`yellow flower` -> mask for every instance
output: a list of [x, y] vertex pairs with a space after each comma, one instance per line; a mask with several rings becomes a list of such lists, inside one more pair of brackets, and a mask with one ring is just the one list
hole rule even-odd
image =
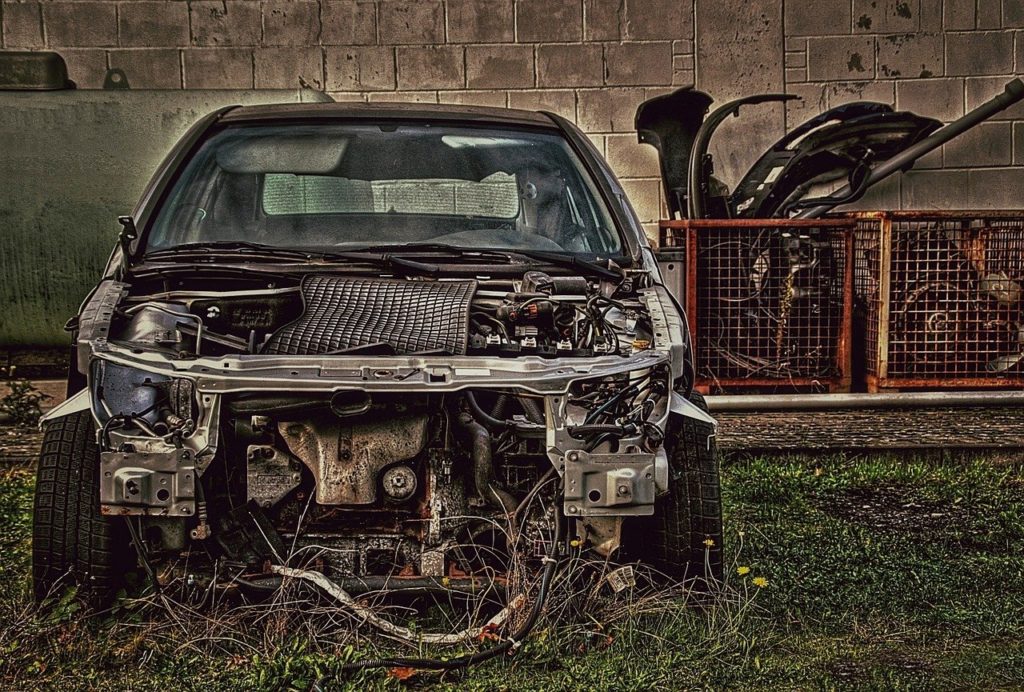
[[752, 579], [752, 583], [756, 586], [760, 588], [765, 588], [768, 584], [768, 580], [764, 577], [759, 576]]
[[740, 566], [738, 567], [737, 568], [737, 574], [741, 576], [743, 576], [747, 574], [751, 571], [750, 567], [746, 566]]
[[706, 538], [703, 542], [704, 545], [710, 548], [714, 546], [715, 544], [714, 540], [710, 538]]

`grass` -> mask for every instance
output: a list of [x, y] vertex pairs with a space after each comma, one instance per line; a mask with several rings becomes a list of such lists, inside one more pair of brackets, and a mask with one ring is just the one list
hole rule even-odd
[[[0, 688], [57, 687], [63, 688], [308, 689], [318, 677], [355, 689], [435, 685], [443, 689], [669, 689], [713, 687], [1024, 688], [1024, 455], [996, 458], [926, 457], [737, 458], [723, 468], [731, 566], [728, 586], [714, 602], [700, 606], [677, 599], [610, 605], [589, 621], [579, 618], [559, 627], [547, 623], [513, 656], [444, 677], [419, 672], [404, 683], [382, 671], [344, 678], [332, 677], [341, 661], [373, 654], [363, 645], [320, 641], [302, 634], [302, 620], [266, 621], [261, 653], [224, 643], [216, 654], [195, 643], [196, 633], [177, 630], [166, 616], [125, 604], [108, 619], [83, 621], [70, 599], [40, 618], [28, 606], [27, 579], [32, 475], [26, 467], [0, 472], [0, 581]], [[755, 576], [768, 580], [763, 588], [754, 585]]]

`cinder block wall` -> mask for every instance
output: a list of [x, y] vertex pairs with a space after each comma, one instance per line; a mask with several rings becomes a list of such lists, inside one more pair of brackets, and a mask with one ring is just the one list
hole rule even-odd
[[[64, 54], [72, 77], [83, 88], [101, 88], [108, 67], [120, 67], [135, 89], [291, 88], [303, 83], [326, 90], [338, 99], [452, 102], [554, 110], [574, 119], [593, 137], [618, 172], [645, 222], [657, 220], [662, 204], [653, 149], [636, 144], [632, 126], [634, 109], [645, 98], [691, 82], [722, 100], [761, 91], [785, 91], [804, 99], [791, 107], [752, 107], [720, 132], [717, 143], [719, 174], [730, 182], [783, 131], [827, 107], [851, 100], [880, 100], [946, 120], [954, 119], [1000, 90], [1009, 77], [1024, 72], [1024, 0], [206, 0], [40, 1], [2, 0], [3, 49], [50, 48]], [[865, 205], [894, 208], [1019, 207], [1024, 186], [1024, 106], [1017, 107], [929, 157], [920, 169], [881, 187]]]

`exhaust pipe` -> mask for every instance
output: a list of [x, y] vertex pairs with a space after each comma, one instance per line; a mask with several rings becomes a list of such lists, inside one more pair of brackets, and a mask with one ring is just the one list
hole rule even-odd
[[[962, 117], [937, 131], [872, 169], [864, 188], [869, 188], [898, 171], [911, 168], [917, 160], [975, 126], [1024, 99], [1024, 83], [1018, 78], [1007, 83], [1003, 92]], [[825, 203], [805, 210], [796, 215], [796, 219], [808, 219], [819, 218], [833, 209], [839, 203]], [[851, 186], [847, 185], [830, 194], [829, 197], [842, 198], [852, 192]]]

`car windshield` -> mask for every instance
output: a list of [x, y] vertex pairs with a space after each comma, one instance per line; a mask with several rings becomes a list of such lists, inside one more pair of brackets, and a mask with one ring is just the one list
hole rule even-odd
[[464, 248], [525, 249], [593, 256], [621, 255], [620, 237], [593, 180], [562, 136], [524, 129], [437, 126], [421, 123], [231, 126], [210, 137], [185, 167], [156, 216], [146, 239], [147, 250], [159, 250], [187, 244], [244, 242], [283, 248], [339, 250], [370, 246], [431, 243]]

